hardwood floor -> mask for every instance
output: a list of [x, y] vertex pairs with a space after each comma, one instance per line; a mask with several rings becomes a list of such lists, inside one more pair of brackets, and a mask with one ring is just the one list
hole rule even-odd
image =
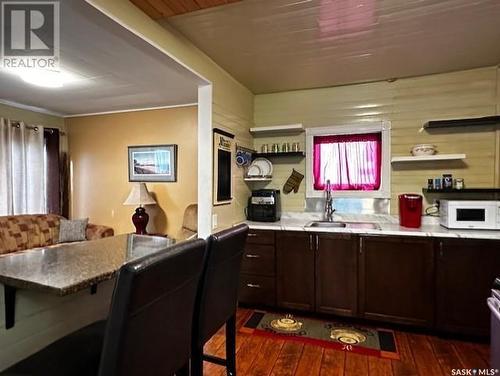
[[[381, 376], [449, 376], [453, 368], [489, 368], [489, 345], [444, 339], [427, 335], [402, 332], [396, 332], [396, 337], [401, 359], [397, 361], [321, 348], [316, 346], [254, 336], [237, 332], [236, 344], [237, 356], [237, 372], [239, 376], [251, 376], [286, 375], [309, 376], [319, 375], [324, 376], [360, 375]], [[206, 345], [205, 353], [224, 357], [225, 350], [224, 341], [224, 332], [222, 328]], [[204, 369], [204, 375], [217, 376], [225, 375], [225, 368], [205, 362]], [[238, 309], [237, 324], [238, 328], [243, 324], [251, 311], [247, 309]]]

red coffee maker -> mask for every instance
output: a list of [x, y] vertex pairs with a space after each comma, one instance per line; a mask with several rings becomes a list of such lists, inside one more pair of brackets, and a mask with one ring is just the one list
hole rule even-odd
[[422, 204], [423, 196], [416, 194], [400, 194], [399, 197], [399, 213], [400, 225], [405, 227], [414, 228], [418, 228], [421, 226], [422, 208]]

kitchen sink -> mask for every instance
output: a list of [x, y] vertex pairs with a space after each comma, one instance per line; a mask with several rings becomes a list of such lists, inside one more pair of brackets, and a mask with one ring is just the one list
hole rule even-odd
[[314, 221], [309, 223], [304, 227], [321, 228], [349, 228], [370, 229], [380, 229], [379, 225], [374, 223], [364, 222], [340, 222], [318, 221]]
[[341, 222], [337, 222], [319, 221], [315, 221], [317, 222], [312, 222], [306, 225], [306, 227], [317, 227], [336, 228], [342, 228], [347, 227], [347, 223]]

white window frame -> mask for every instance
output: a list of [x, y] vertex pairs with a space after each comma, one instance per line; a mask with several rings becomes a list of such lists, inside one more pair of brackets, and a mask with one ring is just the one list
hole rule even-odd
[[382, 150], [381, 173], [381, 184], [379, 189], [375, 191], [354, 191], [356, 190], [333, 191], [331, 196], [338, 197], [377, 198], [390, 198], [391, 194], [390, 189], [391, 181], [391, 123], [388, 121], [379, 121], [375, 122], [363, 123], [314, 128], [306, 128], [306, 198], [315, 198], [324, 197], [324, 192], [320, 191], [314, 190], [313, 167], [313, 140], [314, 136], [336, 135], [373, 133], [382, 133]]

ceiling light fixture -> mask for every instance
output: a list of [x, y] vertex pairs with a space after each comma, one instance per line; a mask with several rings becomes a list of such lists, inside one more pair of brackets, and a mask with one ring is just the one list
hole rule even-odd
[[9, 73], [14, 74], [21, 78], [25, 82], [36, 86], [48, 88], [60, 88], [67, 84], [77, 81], [81, 78], [66, 71], [59, 71], [43, 69], [27, 68], [8, 68], [4, 70]]

